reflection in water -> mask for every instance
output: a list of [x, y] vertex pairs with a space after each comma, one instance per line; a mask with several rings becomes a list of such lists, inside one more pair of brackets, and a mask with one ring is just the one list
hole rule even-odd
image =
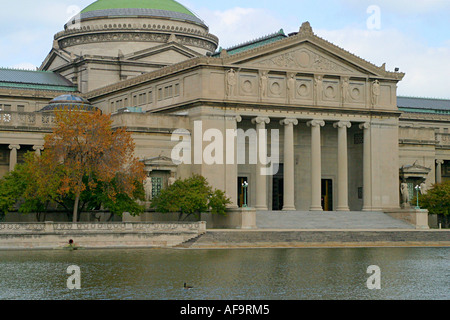
[[[6, 299], [168, 299], [245, 299], [249, 300], [346, 299], [450, 299], [450, 257], [448, 248], [369, 248], [365, 249], [255, 249], [181, 250], [159, 249], [52, 251], [0, 251], [0, 299]], [[69, 265], [78, 265], [81, 269], [81, 290], [69, 291], [66, 286], [68, 276], [66, 270]], [[381, 290], [369, 290], [365, 284], [369, 276], [366, 272], [369, 265], [378, 265], [381, 269]], [[182, 290], [185, 282], [193, 286], [193, 290]]]

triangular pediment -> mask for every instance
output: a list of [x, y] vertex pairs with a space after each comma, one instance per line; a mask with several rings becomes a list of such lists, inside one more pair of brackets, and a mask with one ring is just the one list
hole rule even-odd
[[155, 157], [151, 158], [147, 158], [143, 160], [143, 163], [147, 166], [173, 166], [175, 165], [172, 159], [168, 157], [162, 155]]
[[316, 48], [312, 45], [308, 43], [303, 43], [296, 46], [296, 47], [266, 55], [246, 62], [246, 63], [256, 67], [274, 70], [321, 73], [334, 74], [356, 75], [363, 74], [363, 70], [358, 69], [350, 64], [333, 57], [330, 53], [321, 51]]
[[379, 67], [315, 35], [309, 25], [305, 29], [304, 24], [297, 34], [275, 42], [239, 53], [222, 57], [224, 58], [224, 63], [254, 68], [266, 69], [272, 71], [304, 72], [309, 73], [333, 75], [360, 76], [366, 76], [380, 78], [389, 78], [395, 80], [401, 80], [405, 74], [402, 73], [386, 71], [385, 64]]
[[198, 53], [180, 44], [176, 43], [169, 43], [163, 45], [148, 49], [128, 55], [123, 57], [124, 60], [132, 61], [136, 61], [149, 63], [168, 64], [172, 64], [176, 63], [199, 56]]
[[405, 165], [399, 170], [403, 173], [407, 173], [410, 174], [414, 173], [419, 174], [429, 174], [427, 173], [431, 172], [431, 168], [426, 167], [419, 165], [416, 163], [412, 164], [414, 165]]
[[53, 49], [52, 49], [42, 64], [40, 68], [40, 70], [47, 70], [52, 71], [57, 69], [68, 64], [69, 63], [71, 63], [71, 59], [69, 54]]

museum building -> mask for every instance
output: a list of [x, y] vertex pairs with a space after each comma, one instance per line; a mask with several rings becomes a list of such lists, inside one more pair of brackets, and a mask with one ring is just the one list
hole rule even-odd
[[[40, 153], [43, 149], [43, 136], [50, 132], [54, 122], [53, 109], [63, 105], [88, 106], [112, 115], [113, 127], [126, 127], [132, 134], [136, 144], [136, 154], [145, 164], [145, 169], [151, 182], [151, 197], [168, 185], [170, 177], [185, 178], [193, 174], [202, 174], [216, 188], [224, 190], [237, 208], [246, 204], [259, 210], [344, 211], [381, 211], [397, 209], [402, 205], [401, 186], [406, 186], [407, 198], [412, 200], [415, 185], [421, 185], [424, 192], [434, 184], [450, 178], [450, 100], [403, 97], [397, 97], [397, 85], [405, 75], [397, 70], [387, 71], [385, 65], [377, 66], [317, 36], [308, 22], [303, 23], [297, 32], [286, 34], [283, 30], [227, 49], [218, 48], [219, 39], [210, 33], [207, 25], [191, 11], [174, 0], [97, 0], [64, 25], [64, 30], [54, 36], [53, 46], [38, 71], [0, 69], [0, 176], [12, 170], [28, 151]], [[213, 152], [233, 161], [198, 162], [192, 145], [192, 163], [173, 162], [173, 150], [181, 141], [173, 138], [180, 129], [191, 135], [191, 143], [201, 140], [203, 150], [208, 149], [214, 139], [203, 136], [210, 128], [228, 138], [233, 130], [267, 132], [265, 139], [254, 140], [250, 135], [241, 141], [233, 136], [234, 144], [230, 147], [223, 141], [221, 149]], [[269, 158], [278, 150], [277, 171], [272, 175], [261, 174]], [[256, 144], [261, 160], [254, 163], [237, 161], [238, 149], [250, 158]], [[279, 133], [278, 143], [274, 144], [274, 133]], [[244, 193], [243, 182], [249, 182]]]

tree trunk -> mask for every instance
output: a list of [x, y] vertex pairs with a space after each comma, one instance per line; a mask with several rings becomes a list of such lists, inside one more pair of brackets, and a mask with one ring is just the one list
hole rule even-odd
[[77, 193], [77, 194], [75, 198], [75, 202], [73, 210], [73, 223], [77, 223], [78, 213], [78, 208], [80, 197], [80, 193]]

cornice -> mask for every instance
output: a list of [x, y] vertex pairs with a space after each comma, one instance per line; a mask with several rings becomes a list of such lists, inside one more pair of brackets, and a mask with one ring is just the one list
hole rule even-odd
[[416, 113], [410, 113], [404, 112], [400, 117], [400, 121], [404, 120], [408, 120], [429, 121], [433, 121], [450, 122], [450, 115], [436, 114]]
[[141, 33], [155, 33], [175, 34], [178, 36], [185, 36], [205, 38], [205, 39], [209, 40], [217, 45], [219, 41], [218, 37], [207, 32], [203, 32], [197, 29], [159, 24], [151, 24], [147, 25], [135, 24], [123, 25], [123, 27], [119, 27], [115, 24], [103, 24], [105, 25], [85, 26], [78, 28], [68, 29], [57, 33], [54, 37], [55, 40], [60, 41], [65, 38], [66, 38], [78, 35], [92, 35], [102, 33], [107, 33], [111, 32], [116, 33], [124, 32]]
[[35, 98], [52, 99], [56, 97], [64, 94], [67, 93], [80, 95], [81, 94], [77, 92], [67, 91], [41, 90], [37, 89], [27, 89], [5, 88], [0, 88], [0, 96], [18, 97]]
[[316, 115], [322, 115], [324, 114], [338, 116], [346, 115], [352, 117], [357, 117], [361, 116], [373, 118], [394, 118], [398, 119], [401, 113], [397, 111], [366, 109], [348, 108], [344, 109], [340, 107], [322, 107], [298, 105], [281, 105], [277, 103], [246, 102], [242, 101], [229, 101], [205, 99], [196, 99], [194, 100], [186, 101], [176, 104], [151, 110], [147, 111], [149, 113], [159, 113], [172, 112], [176, 110], [189, 109], [198, 106], [202, 106], [215, 107], [229, 109], [247, 109], [273, 111], [279, 113], [285, 112], [293, 114], [306, 112]]
[[[115, 32], [95, 33], [80, 34], [64, 38], [58, 40], [61, 48], [63, 49], [77, 45], [80, 45], [92, 43], [119, 42], [149, 42], [166, 43], [169, 41], [171, 34], [167, 33], [141, 32], [129, 31], [119, 31]], [[187, 35], [177, 35], [177, 39], [180, 44], [187, 46], [192, 46], [204, 49], [212, 52], [217, 48], [217, 43], [205, 38]]]

